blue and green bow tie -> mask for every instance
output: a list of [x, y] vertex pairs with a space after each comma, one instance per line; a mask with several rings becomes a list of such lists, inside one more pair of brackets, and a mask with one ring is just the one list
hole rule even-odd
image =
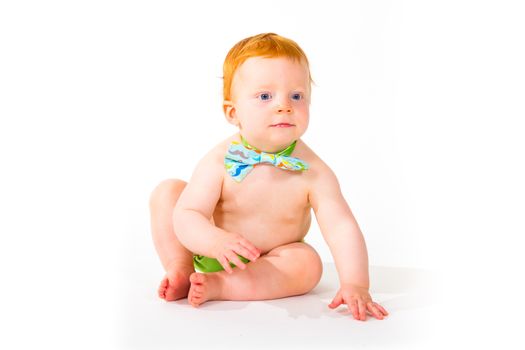
[[295, 141], [285, 149], [276, 153], [268, 153], [260, 151], [247, 143], [241, 135], [241, 140], [242, 144], [237, 141], [233, 141], [230, 145], [224, 161], [226, 170], [236, 182], [241, 182], [252, 169], [255, 166], [262, 163], [271, 164], [279, 168], [287, 170], [298, 171], [308, 170], [309, 166], [307, 163], [297, 158], [290, 157], [296, 145], [297, 141]]

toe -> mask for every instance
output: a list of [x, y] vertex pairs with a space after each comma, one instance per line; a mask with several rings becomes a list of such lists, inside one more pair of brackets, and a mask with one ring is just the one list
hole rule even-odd
[[181, 273], [177, 273], [173, 274], [168, 274], [161, 282], [159, 287], [158, 292], [159, 297], [168, 301], [172, 301], [187, 297], [190, 286], [187, 274]]
[[163, 298], [163, 299], [165, 298], [166, 290], [169, 284], [168, 279], [166, 278], [163, 280], [162, 280], [160, 285], [158, 289], [158, 293], [159, 297]]
[[190, 282], [196, 284], [200, 284], [204, 283], [205, 278], [204, 274], [200, 273], [193, 273], [190, 277]]
[[176, 290], [172, 289], [167, 289], [165, 295], [165, 299], [168, 301], [173, 301], [177, 299], [178, 299], [177, 296]]
[[201, 302], [201, 298], [197, 296], [195, 296], [191, 299], [190, 303], [193, 307], [197, 307], [199, 306]]

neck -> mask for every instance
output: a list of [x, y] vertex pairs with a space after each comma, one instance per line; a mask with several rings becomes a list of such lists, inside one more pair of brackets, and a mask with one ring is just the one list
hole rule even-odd
[[242, 144], [247, 147], [259, 151], [266, 153], [279, 153], [291, 147], [293, 152], [293, 150], [297, 142], [296, 140], [289, 144], [282, 146], [283, 145], [279, 145], [272, 147], [259, 147], [250, 142], [240, 134], [239, 134], [241, 141]]

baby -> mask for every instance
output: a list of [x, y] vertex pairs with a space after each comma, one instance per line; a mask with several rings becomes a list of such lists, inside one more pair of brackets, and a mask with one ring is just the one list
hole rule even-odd
[[382, 320], [388, 313], [382, 306], [372, 301], [369, 291], [368, 257], [364, 238], [352, 213], [342, 194], [335, 173], [300, 139], [308, 127], [312, 80], [306, 55], [294, 41], [272, 33], [266, 33], [243, 39], [229, 51], [224, 63], [223, 109], [228, 122], [236, 126], [239, 131], [216, 146], [200, 160], [189, 182], [178, 180], [164, 180], [152, 193], [150, 203], [153, 240], [166, 274], [158, 290], [159, 297], [169, 301], [187, 297], [190, 304], [195, 307], [209, 300], [265, 300], [304, 294], [313, 289], [322, 277], [322, 263], [318, 254], [304, 239], [310, 227], [312, 208], [335, 262], [341, 286], [329, 307], [334, 308], [346, 303], [356, 320], [366, 320], [367, 314]]

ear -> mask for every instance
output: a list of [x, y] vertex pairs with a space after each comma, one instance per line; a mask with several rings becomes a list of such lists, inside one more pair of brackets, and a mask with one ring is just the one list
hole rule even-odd
[[235, 107], [232, 101], [227, 100], [223, 100], [223, 110], [226, 118], [229, 123], [236, 126], [239, 126], [239, 122], [236, 116], [236, 112]]

